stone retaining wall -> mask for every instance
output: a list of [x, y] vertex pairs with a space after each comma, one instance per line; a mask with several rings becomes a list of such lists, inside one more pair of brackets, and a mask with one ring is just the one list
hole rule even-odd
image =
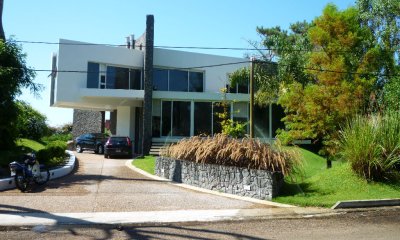
[[243, 168], [210, 164], [199, 164], [194, 162], [177, 160], [164, 157], [157, 157], [155, 169], [155, 175], [177, 182], [204, 188], [237, 195], [250, 197], [260, 199], [270, 200], [274, 197], [278, 195], [279, 189], [283, 183], [283, 175], [279, 172], [274, 172], [274, 173], [264, 170], [258, 170]]

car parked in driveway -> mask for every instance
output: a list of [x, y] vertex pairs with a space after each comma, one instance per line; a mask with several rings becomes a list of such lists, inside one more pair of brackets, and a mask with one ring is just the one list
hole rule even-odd
[[130, 138], [126, 136], [112, 136], [110, 137], [109, 137], [105, 144], [104, 153], [104, 157], [106, 158], [114, 156], [122, 156], [131, 157], [132, 155], [132, 142]]
[[80, 153], [84, 151], [85, 150], [90, 150], [95, 152], [96, 153], [103, 154], [104, 152], [104, 145], [108, 138], [108, 135], [100, 133], [86, 133], [88, 134], [83, 134], [79, 136], [75, 139], [75, 143], [76, 151]]

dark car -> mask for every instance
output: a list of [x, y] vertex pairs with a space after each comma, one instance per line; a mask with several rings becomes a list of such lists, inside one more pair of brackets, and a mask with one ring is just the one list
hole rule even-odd
[[132, 142], [130, 138], [126, 136], [110, 136], [105, 144], [104, 153], [104, 157], [107, 158], [113, 156], [122, 156], [131, 157], [132, 155]]
[[90, 150], [95, 152], [96, 153], [103, 154], [104, 152], [104, 145], [108, 137], [107, 135], [100, 133], [89, 133], [87, 134], [83, 134], [76, 138], [75, 143], [76, 151], [80, 153], [84, 151], [85, 150]]

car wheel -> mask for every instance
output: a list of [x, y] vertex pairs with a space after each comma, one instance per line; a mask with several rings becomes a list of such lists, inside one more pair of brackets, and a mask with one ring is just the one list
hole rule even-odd
[[82, 147], [80, 146], [82, 145], [77, 144], [76, 146], [76, 150], [78, 153], [82, 153], [83, 151]]
[[104, 147], [102, 145], [98, 145], [97, 149], [97, 153], [99, 154], [103, 154], [104, 152]]

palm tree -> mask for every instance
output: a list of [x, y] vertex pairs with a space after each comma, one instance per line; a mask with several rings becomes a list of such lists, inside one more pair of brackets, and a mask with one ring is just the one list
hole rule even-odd
[[3, 28], [2, 16], [3, 14], [3, 6], [4, 0], [0, 0], [0, 40], [1, 38], [4, 42], [5, 40], [5, 36]]

